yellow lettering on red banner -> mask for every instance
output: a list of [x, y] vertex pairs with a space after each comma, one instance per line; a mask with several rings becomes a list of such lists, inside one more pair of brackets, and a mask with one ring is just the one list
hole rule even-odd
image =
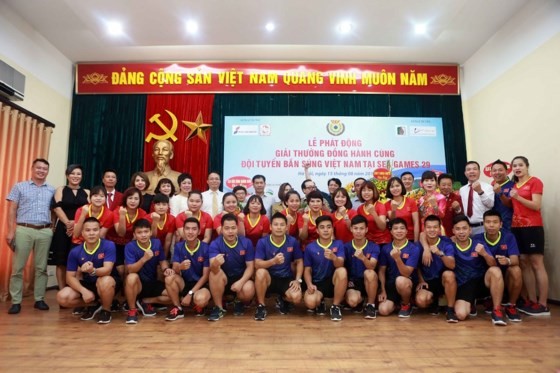
[[374, 86], [383, 85], [381, 86], [390, 85], [396, 85], [396, 74], [393, 72], [388, 72], [384, 69], [382, 69], [381, 72], [363, 72], [361, 77], [361, 81], [362, 85], [371, 85], [369, 86], [376, 85]]
[[323, 84], [323, 76], [321, 72], [299, 71], [287, 71], [283, 77], [284, 84], [289, 85], [306, 85]]
[[427, 74], [425, 73], [416, 73], [415, 70], [410, 70], [410, 72], [401, 73], [400, 76], [400, 81], [401, 85], [408, 86], [427, 86], [428, 84]]
[[144, 76], [143, 72], [126, 72], [126, 68], [122, 67], [122, 72], [112, 72], [111, 76], [111, 80], [113, 85], [144, 85]]
[[275, 73], [255, 73], [251, 72], [249, 76], [249, 84], [277, 84], [278, 82], [278, 75]]
[[220, 84], [222, 84], [229, 85], [233, 87], [238, 84], [242, 84], [243, 71], [236, 71], [235, 69], [231, 69], [231, 71], [227, 71], [221, 72], [218, 73], [218, 79]]
[[212, 83], [212, 74], [209, 72], [205, 73], [187, 73], [186, 75], [186, 79], [187, 85], [208, 85]]
[[350, 84], [355, 85], [356, 83], [356, 77], [355, 73], [351, 72], [329, 72], [328, 74], [329, 80], [329, 82], [332, 86], [333, 84], [340, 85], [348, 85]]
[[159, 85], [161, 88], [165, 85], [180, 85], [182, 82], [182, 77], [181, 73], [177, 72], [167, 72], [162, 69], [157, 72], [151, 72], [149, 77], [149, 81], [151, 85]]

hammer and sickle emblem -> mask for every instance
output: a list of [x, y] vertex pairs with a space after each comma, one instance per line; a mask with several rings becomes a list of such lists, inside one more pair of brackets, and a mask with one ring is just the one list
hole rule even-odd
[[173, 113], [168, 110], [165, 110], [172, 120], [172, 125], [169, 129], [160, 119], [160, 114], [158, 113], [149, 118], [149, 123], [155, 123], [166, 133], [161, 135], [157, 135], [151, 132], [149, 134], [144, 141], [149, 142], [154, 138], [157, 140], [166, 140], [170, 138], [174, 141], [177, 141], [177, 137], [175, 135], [177, 128], [178, 124], [177, 117]]

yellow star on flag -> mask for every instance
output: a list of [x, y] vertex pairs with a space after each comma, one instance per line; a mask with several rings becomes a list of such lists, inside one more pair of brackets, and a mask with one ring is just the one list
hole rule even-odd
[[189, 140], [197, 136], [205, 143], [207, 143], [206, 131], [212, 127], [212, 124], [207, 124], [203, 123], [203, 119], [201, 111], [200, 111], [195, 121], [196, 122], [185, 121], [181, 121], [191, 130], [185, 140]]

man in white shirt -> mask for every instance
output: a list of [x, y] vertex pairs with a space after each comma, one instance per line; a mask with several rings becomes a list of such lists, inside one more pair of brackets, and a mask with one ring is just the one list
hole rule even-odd
[[352, 198], [352, 208], [356, 210], [363, 203], [364, 202], [360, 201], [359, 196], [360, 190], [362, 186], [366, 181], [364, 178], [360, 177], [354, 180], [353, 187], [355, 193], [355, 197]]
[[219, 174], [215, 172], [211, 172], [208, 176], [207, 183], [209, 188], [210, 189], [202, 193], [203, 201], [202, 205], [201, 210], [209, 214], [214, 218], [216, 215], [220, 214], [223, 210], [222, 200], [224, 193], [221, 191], [219, 189], [221, 182], [221, 178]]
[[484, 212], [491, 209], [494, 204], [494, 191], [492, 186], [488, 183], [479, 181], [480, 175], [480, 166], [478, 162], [474, 161], [468, 161], [465, 167], [465, 175], [468, 180], [468, 184], [460, 188], [460, 194], [464, 208], [465, 214], [469, 219], [472, 230], [471, 236], [484, 232], [483, 219]]
[[275, 202], [274, 196], [265, 193], [266, 185], [266, 180], [265, 176], [259, 174], [252, 177], [252, 181], [253, 187], [256, 195], [260, 196], [263, 202], [263, 205], [266, 210], [266, 214], [270, 221], [272, 215], [271, 212], [272, 206]]

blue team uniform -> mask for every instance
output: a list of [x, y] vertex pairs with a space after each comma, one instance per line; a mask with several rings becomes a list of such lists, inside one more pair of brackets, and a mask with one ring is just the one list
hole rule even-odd
[[186, 270], [181, 270], [181, 275], [185, 282], [185, 283], [198, 282], [202, 276], [204, 268], [209, 266], [209, 245], [206, 243], [199, 240], [197, 246], [193, 251], [189, 251], [186, 241], [182, 241], [175, 244], [172, 262], [179, 264], [185, 260], [190, 260], [191, 264], [190, 268]]
[[282, 253], [284, 257], [284, 263], [275, 265], [268, 268], [269, 274], [274, 277], [283, 278], [293, 278], [293, 275], [291, 265], [295, 260], [302, 259], [303, 255], [298, 241], [294, 237], [286, 235], [283, 243], [279, 247], [272, 241], [272, 237], [269, 235], [259, 240], [256, 247], [255, 254], [255, 259], [265, 260], [269, 260], [276, 256], [278, 253]]
[[224, 258], [225, 260], [221, 267], [227, 277], [231, 277], [234, 278], [242, 276], [246, 269], [246, 262], [254, 261], [255, 255], [254, 248], [250, 240], [243, 236], [239, 236], [235, 246], [230, 248], [226, 243], [222, 235], [221, 235], [211, 242], [209, 249], [209, 258], [211, 259], [220, 254], [224, 254]]
[[[471, 280], [482, 278], [485, 274], [488, 267], [483, 257], [479, 256], [475, 249], [478, 243], [483, 243], [479, 240], [474, 238], [470, 239], [471, 243], [466, 249], [460, 249], [456, 243], [453, 244], [456, 265], [455, 270], [457, 285], [460, 286]], [[486, 252], [490, 255], [493, 254], [485, 247]]]
[[502, 192], [498, 194], [497, 192], [494, 197], [495, 198], [493, 209], [499, 212], [502, 218], [503, 225], [503, 229], [510, 231], [511, 229], [512, 220], [513, 212], [513, 208], [507, 206], [503, 204], [500, 198], [501, 195], [504, 195], [509, 198], [510, 196], [510, 192], [513, 188], [514, 182], [508, 178], [508, 179], [504, 184], [500, 184]]
[[[387, 266], [386, 275], [386, 280], [388, 283], [395, 282], [397, 277], [401, 275], [395, 260], [391, 257], [390, 253], [393, 248], [393, 243], [387, 243], [381, 249], [379, 260], [379, 266]], [[405, 265], [416, 269], [420, 258], [420, 248], [414, 243], [408, 240], [404, 247], [400, 251], [400, 256]], [[417, 280], [417, 275], [416, 271], [413, 271], [410, 277], [415, 283]]]
[[[167, 260], [159, 239], [155, 238], [150, 238], [151, 245], [151, 249], [155, 255], [151, 259], [144, 264], [138, 272], [141, 282], [153, 282], [157, 281], [157, 267], [160, 262]], [[136, 240], [134, 240], [125, 245], [125, 264], [128, 265], [134, 264], [144, 256], [145, 250], [139, 246]]]
[[[498, 241], [494, 242], [489, 242], [486, 238], [485, 233], [478, 234], [474, 238], [483, 243], [486, 249], [495, 257], [498, 255], [509, 257], [512, 255], [516, 255], [519, 256], [520, 254], [515, 238], [512, 233], [506, 230], [502, 230], [499, 235]], [[498, 266], [503, 270], [509, 267], [506, 265], [500, 265], [498, 262]]]
[[[93, 267], [97, 269], [103, 267], [104, 262], [110, 262], [115, 263], [116, 259], [116, 251], [115, 244], [111, 241], [104, 239], [100, 239], [99, 247], [89, 254], [85, 249], [85, 243], [75, 246], [70, 252], [67, 263], [67, 271], [76, 272], [85, 263], [89, 261], [93, 263]], [[96, 283], [98, 276], [92, 276], [88, 273], [82, 273], [82, 281], [92, 284]], [[114, 277], [118, 277], [118, 273], [114, 266], [111, 275]]]
[[[353, 240], [352, 240], [344, 245], [345, 257], [345, 266], [347, 270], [349, 275], [349, 279], [363, 279], [366, 268], [365, 264], [361, 260], [357, 259], [354, 255], [357, 249], [355, 245]], [[371, 241], [366, 240], [366, 244], [363, 249], [363, 255], [369, 260], [372, 258], [379, 260], [380, 251], [380, 247], [375, 243]]]
[[[334, 262], [324, 257], [324, 248], [319, 245], [318, 240], [316, 240], [308, 244], [305, 249], [304, 256], [304, 267], [312, 267], [312, 281], [314, 284], [332, 278], [335, 270]], [[333, 251], [334, 254], [338, 257], [344, 258], [344, 245], [342, 241], [338, 240], [333, 240], [327, 248]]]
[[[446, 268], [441, 258], [437, 255], [432, 253], [432, 261], [430, 266], [426, 266], [421, 263], [421, 255], [419, 265], [422, 275], [425, 281], [428, 281], [440, 278], [442, 273]], [[440, 251], [444, 252], [444, 256], [454, 256], [454, 252], [453, 243], [449, 238], [444, 236], [440, 236], [436, 245]]]

